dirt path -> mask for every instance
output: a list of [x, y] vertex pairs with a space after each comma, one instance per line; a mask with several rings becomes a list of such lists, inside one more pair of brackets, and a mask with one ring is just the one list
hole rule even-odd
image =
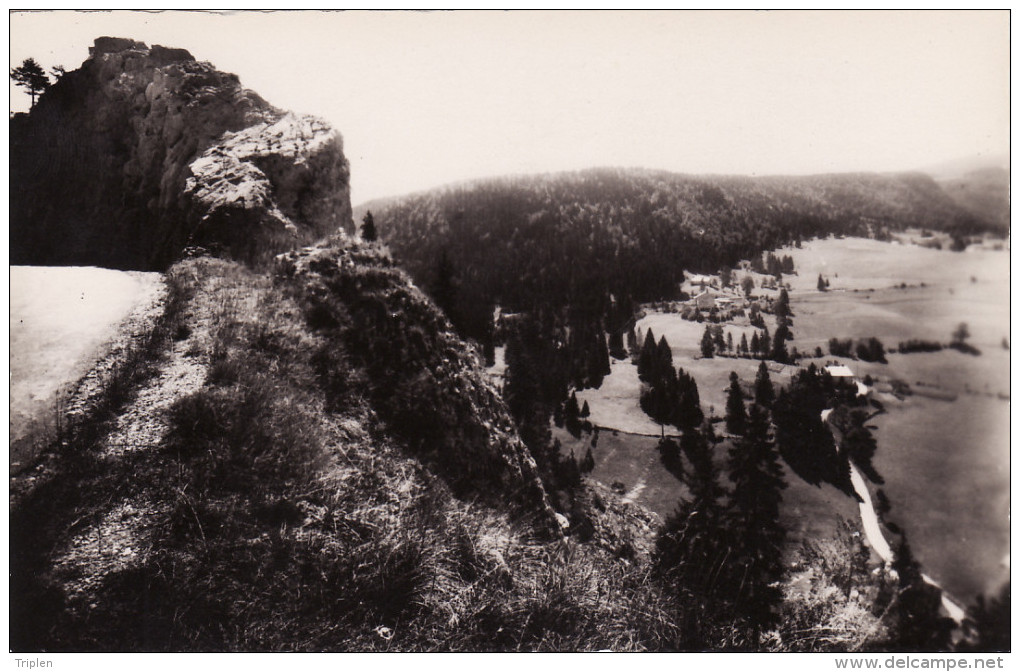
[[[190, 305], [190, 314], [185, 318], [190, 330], [187, 337], [171, 341], [169, 349], [157, 372], [139, 389], [130, 403], [117, 417], [108, 434], [100, 440], [97, 455], [114, 469], [125, 463], [137, 462], [143, 470], [156, 470], [167, 458], [157, 452], [168, 434], [167, 412], [176, 401], [198, 390], [204, 383], [209, 363], [203, 348], [194, 347], [195, 342], [207, 342], [212, 305], [207, 288], [199, 288]], [[53, 565], [57, 576], [66, 577], [62, 585], [71, 603], [85, 609], [95, 597], [95, 592], [111, 574], [141, 565], [148, 557], [152, 534], [167, 512], [171, 503], [142, 489], [134, 491], [72, 537], [54, 554]]]
[[64, 395], [90, 372], [103, 373], [105, 359], [115, 359], [118, 352], [136, 332], [146, 329], [161, 306], [165, 291], [161, 274], [116, 271], [91, 267], [38, 267], [14, 266], [10, 269], [10, 462], [12, 473], [20, 471], [55, 434], [58, 415], [66, 410], [62, 407]]

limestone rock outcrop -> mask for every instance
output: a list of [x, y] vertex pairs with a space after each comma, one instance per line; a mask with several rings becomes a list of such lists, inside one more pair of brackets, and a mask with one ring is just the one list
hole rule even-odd
[[221, 72], [183, 50], [147, 45], [126, 38], [98, 38], [81, 68], [67, 73], [42, 95], [32, 113], [11, 119], [11, 262], [17, 264], [88, 264], [140, 270], [162, 270], [189, 246], [217, 247], [236, 257], [252, 261], [309, 243], [353, 224], [349, 199], [349, 171], [340, 135], [321, 119], [279, 111], [253, 92], [242, 88], [236, 75]]

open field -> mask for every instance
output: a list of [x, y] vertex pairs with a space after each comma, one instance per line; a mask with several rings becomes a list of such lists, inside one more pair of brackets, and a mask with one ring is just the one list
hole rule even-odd
[[[993, 592], [1008, 574], [1009, 530], [1009, 436], [1010, 352], [1002, 347], [1002, 338], [1008, 338], [1008, 252], [973, 249], [960, 253], [858, 239], [826, 239], [777, 252], [793, 256], [800, 275], [784, 277], [791, 285], [794, 345], [804, 354], [822, 346], [825, 357], [800, 361], [800, 366], [840, 359], [860, 377], [903, 380], [918, 392], [902, 401], [884, 396], [887, 412], [873, 420], [879, 447], [874, 463], [887, 482], [883, 487], [892, 504], [890, 519], [907, 529], [912, 548], [928, 573], [958, 599], [968, 604], [978, 592]], [[723, 415], [729, 371], [736, 371], [742, 380], [753, 380], [758, 364], [757, 360], [700, 357], [700, 340], [705, 326], [671, 313], [650, 313], [636, 323], [640, 339], [648, 327], [670, 343], [675, 364], [696, 377], [704, 411]], [[783, 517], [793, 540], [825, 536], [839, 517], [857, 521], [857, 503], [829, 486], [813, 487], [788, 474], [790, 485], [784, 493]], [[634, 364], [615, 361], [601, 389], [578, 392], [578, 400], [588, 400], [594, 424], [653, 435], [660, 429], [638, 407], [640, 384]], [[966, 322], [980, 357], [949, 349], [933, 353], [888, 354], [888, 365], [829, 356], [828, 339], [878, 337], [889, 349], [910, 338], [948, 342], [958, 323]], [[620, 479], [630, 491], [633, 479], [648, 478], [658, 460], [654, 439], [625, 436], [628, 450], [618, 448], [602, 461], [597, 449], [595, 477], [608, 484]], [[787, 384], [793, 367], [771, 376], [775, 384]], [[830, 292], [817, 292], [818, 273], [830, 278]], [[738, 341], [742, 323], [723, 325]], [[662, 506], [640, 495], [635, 499], [662, 513]], [[921, 396], [929, 391], [957, 399], [948, 401]], [[664, 477], [656, 494], [673, 478], [659, 466]]]
[[886, 480], [884, 489], [893, 506], [888, 518], [907, 529], [912, 548], [927, 572], [959, 599], [969, 604], [978, 592], [992, 592], [1009, 577], [1008, 561], [1010, 536], [1009, 521], [1009, 402], [962, 394], [954, 403], [915, 396], [873, 420], [879, 447], [873, 463]]
[[[687, 488], [662, 466], [659, 455], [656, 438], [602, 430], [592, 452], [596, 466], [590, 477], [611, 488], [614, 483], [622, 484], [625, 498], [647, 507], [665, 520], [676, 508], [678, 501], [687, 495]], [[791, 554], [805, 541], [830, 536], [840, 518], [854, 522], [858, 516], [857, 502], [829, 485], [811, 486], [797, 477], [787, 468], [785, 477], [789, 486], [782, 492], [781, 519], [788, 532], [788, 549]], [[578, 460], [582, 459], [591, 441], [591, 434], [583, 434], [578, 440], [562, 429], [554, 428], [554, 437], [560, 440], [564, 454], [572, 452]], [[715, 461], [720, 470], [723, 487], [731, 486], [724, 470], [731, 441], [724, 441], [715, 446]]]
[[[848, 362], [857, 375], [901, 379], [923, 394], [927, 388], [957, 396], [956, 401], [943, 401], [914, 394], [900, 403], [887, 403], [888, 413], [874, 418], [879, 446], [874, 463], [887, 482], [884, 489], [892, 503], [891, 519], [907, 529], [912, 548], [929, 574], [959, 599], [969, 603], [979, 591], [992, 592], [1009, 574], [1003, 563], [1009, 547], [1009, 403], [996, 397], [1010, 395], [1009, 352], [1001, 346], [1003, 337], [1009, 338], [1009, 257], [1007, 252], [973, 248], [961, 253], [857, 239], [810, 241], [801, 248], [782, 251], [792, 255], [800, 275], [791, 278], [795, 344], [804, 353], [832, 338], [878, 337], [888, 349], [911, 337], [947, 343], [959, 322], [967, 322], [971, 336], [968, 341], [983, 352], [977, 357], [946, 349], [936, 353], [888, 354], [888, 364]], [[843, 291], [817, 292], [817, 274], [830, 278], [830, 289]]]
[[[625, 491], [624, 497], [648, 508], [664, 519], [676, 509], [679, 498], [687, 494], [686, 488], [661, 463], [657, 446], [658, 438], [646, 437], [604, 430], [599, 432], [598, 444], [591, 450], [596, 464], [590, 477], [611, 488], [615, 482], [622, 484]], [[554, 427], [554, 436], [560, 440], [567, 455], [572, 450], [579, 461], [583, 458], [588, 447], [591, 443], [591, 435], [584, 432], [579, 440], [563, 430]]]
[[46, 436], [52, 431], [56, 416], [57, 395], [87, 372], [94, 362], [103, 356], [104, 346], [115, 334], [120, 323], [137, 307], [154, 297], [161, 283], [162, 274], [117, 271], [90, 267], [39, 267], [11, 266], [10, 271], [10, 419], [11, 463], [13, 468], [30, 456], [21, 454], [26, 447], [20, 446], [30, 434]]

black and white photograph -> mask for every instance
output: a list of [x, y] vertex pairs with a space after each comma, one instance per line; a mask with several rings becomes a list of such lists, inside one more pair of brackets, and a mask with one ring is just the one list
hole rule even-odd
[[[723, 662], [781, 669], [1007, 669], [1010, 662], [1010, 10], [560, 10], [220, 10], [9, 10], [9, 666], [76, 670], [85, 653], [673, 653], [636, 662], [707, 670]], [[301, 656], [283, 664], [342, 669], [344, 658]], [[162, 656], [162, 665], [207, 667], [200, 657]], [[507, 656], [466, 657], [474, 668]]]

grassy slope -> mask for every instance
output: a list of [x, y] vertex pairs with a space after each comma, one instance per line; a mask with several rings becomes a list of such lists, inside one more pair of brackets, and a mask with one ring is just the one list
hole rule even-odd
[[[647, 579], [648, 525], [593, 492], [594, 543], [541, 539], [532, 517], [453, 496], [445, 479], [437, 478], [373, 409], [364, 367], [351, 363], [344, 344], [307, 329], [305, 314], [288, 287], [224, 261], [196, 260], [174, 267], [175, 292], [189, 299], [175, 309], [149, 357], [132, 363], [131, 392], [112, 405], [108, 420], [50, 456], [12, 508], [12, 649], [19, 650], [560, 650], [670, 648], [677, 640], [674, 610]], [[617, 559], [621, 543], [630, 548], [630, 560]], [[336, 366], [323, 370], [324, 351]]]
[[10, 374], [11, 389], [10, 412], [11, 469], [16, 472], [32, 461], [37, 450], [53, 439], [58, 430], [57, 421], [68, 388], [93, 367], [121, 345], [116, 333], [134, 310], [146, 312], [157, 300], [161, 290], [161, 275], [151, 273], [129, 273], [104, 269], [12, 266], [10, 270], [11, 285], [10, 344], [12, 354]]

